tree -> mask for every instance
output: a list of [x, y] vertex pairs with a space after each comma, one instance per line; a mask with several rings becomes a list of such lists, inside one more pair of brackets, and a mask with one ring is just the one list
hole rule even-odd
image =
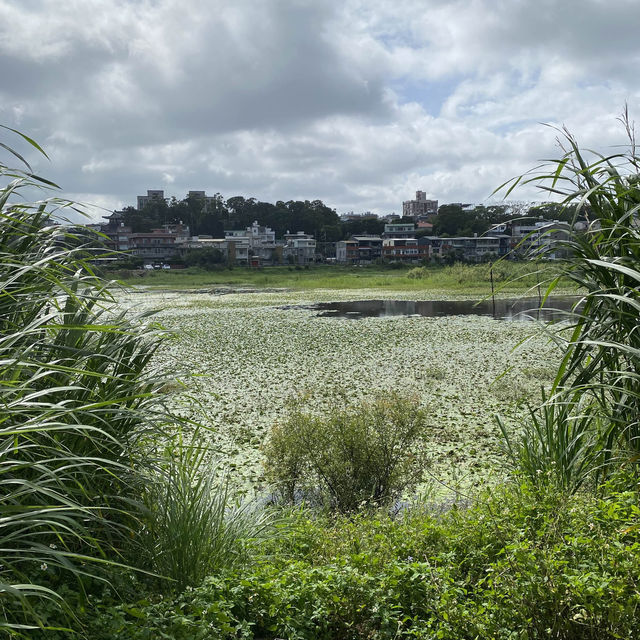
[[207, 269], [210, 269], [225, 262], [224, 254], [220, 249], [214, 248], [202, 248], [200, 249], [192, 249], [186, 252], [183, 257], [184, 263], [188, 266], [195, 266]]

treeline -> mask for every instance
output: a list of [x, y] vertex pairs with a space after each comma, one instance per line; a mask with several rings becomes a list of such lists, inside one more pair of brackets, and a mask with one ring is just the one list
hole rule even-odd
[[214, 237], [223, 237], [225, 230], [246, 228], [256, 221], [275, 230], [277, 238], [288, 232], [304, 231], [313, 234], [318, 240], [335, 241], [339, 240], [347, 233], [352, 233], [341, 221], [337, 213], [319, 200], [292, 201], [271, 203], [259, 201], [255, 198], [233, 197], [226, 200], [219, 194], [205, 200], [200, 197], [191, 195], [182, 200], [174, 198], [168, 200], [158, 199], [150, 200], [141, 211], [130, 207], [125, 209], [125, 223], [131, 226], [134, 232], [145, 232], [165, 224], [175, 224], [180, 222], [189, 225], [192, 235], [210, 235]]
[[[361, 233], [380, 234], [384, 231], [385, 222], [379, 219], [341, 220], [336, 212], [319, 200], [263, 202], [256, 199], [235, 196], [225, 200], [221, 194], [217, 193], [206, 199], [196, 195], [190, 195], [183, 199], [151, 199], [141, 211], [131, 207], [124, 208], [125, 223], [131, 226], [134, 232], [147, 232], [162, 225], [182, 223], [188, 225], [193, 235], [207, 235], [223, 238], [225, 230], [246, 228], [256, 221], [273, 229], [279, 238], [288, 232], [304, 231], [312, 234], [320, 242], [335, 242]], [[544, 203], [536, 206], [506, 204], [486, 206], [480, 205], [468, 210], [457, 204], [448, 204], [440, 206], [438, 215], [433, 217], [433, 229], [420, 230], [417, 235], [462, 236], [480, 235], [494, 225], [516, 217], [533, 217], [551, 220], [571, 220], [576, 209], [567, 209], [556, 203]], [[412, 220], [399, 219], [399, 222]]]
[[439, 207], [438, 214], [433, 220], [433, 230], [419, 232], [419, 235], [454, 236], [472, 236], [476, 234], [481, 235], [490, 229], [493, 225], [500, 224], [515, 218], [533, 218], [547, 220], [559, 220], [570, 222], [575, 214], [575, 204], [564, 207], [558, 203], [542, 203], [534, 205], [523, 204], [513, 205], [508, 204], [487, 206], [479, 205], [472, 209], [466, 209], [458, 204], [446, 204]]

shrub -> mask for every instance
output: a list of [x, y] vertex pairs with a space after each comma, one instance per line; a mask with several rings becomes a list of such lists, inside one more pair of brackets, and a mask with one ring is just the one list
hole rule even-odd
[[429, 271], [424, 267], [416, 267], [411, 269], [407, 272], [406, 277], [412, 279], [421, 279], [427, 276]]
[[91, 620], [89, 635], [93, 640], [149, 640], [159, 638], [202, 640], [211, 638], [397, 640], [401, 638], [445, 639], [488, 638], [499, 640], [558, 638], [594, 640], [636, 637], [640, 600], [637, 579], [640, 567], [637, 493], [614, 494], [601, 501], [587, 495], [567, 496], [554, 492], [532, 491], [525, 485], [488, 494], [467, 510], [451, 510], [437, 517], [408, 511], [393, 520], [378, 513], [325, 518], [300, 515], [287, 536], [274, 541], [270, 556], [243, 571], [221, 571], [197, 588], [161, 601], [142, 598], [123, 606], [107, 606]]
[[292, 504], [301, 499], [343, 512], [353, 511], [365, 505], [388, 505], [420, 480], [425, 461], [423, 437], [426, 417], [416, 400], [391, 393], [353, 409], [337, 410], [327, 417], [314, 416], [299, 409], [293, 409], [287, 420], [274, 426], [265, 448], [267, 476], [281, 498]]

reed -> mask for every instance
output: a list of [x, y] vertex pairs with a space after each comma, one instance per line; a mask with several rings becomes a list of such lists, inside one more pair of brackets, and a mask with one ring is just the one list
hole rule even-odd
[[[98, 240], [57, 223], [52, 216], [75, 205], [51, 196], [52, 183], [36, 176], [18, 154], [3, 143], [4, 151], [23, 165], [17, 169], [0, 162], [0, 496], [0, 626], [14, 634], [28, 634], [28, 630], [45, 625], [37, 613], [42, 597], [65, 607], [65, 600], [56, 592], [50, 574], [75, 576], [79, 580], [100, 566], [125, 562], [138, 517], [137, 499], [144, 479], [142, 442], [160, 432], [170, 417], [158, 401], [158, 391], [167, 379], [148, 373], [148, 365], [164, 334], [148, 317], [130, 319], [115, 311], [109, 285], [95, 275], [88, 261]], [[39, 189], [48, 197], [38, 202], [28, 202], [28, 195]], [[35, 150], [43, 153], [37, 143], [17, 132]]]
[[[593, 461], [593, 471], [600, 481], [623, 466], [636, 477], [640, 449], [640, 158], [636, 153], [635, 132], [626, 110], [621, 119], [629, 140], [628, 148], [612, 155], [605, 155], [581, 149], [574, 137], [566, 130], [561, 130], [563, 155], [531, 173], [515, 179], [507, 188], [507, 195], [519, 184], [534, 183], [546, 193], [561, 199], [565, 206], [576, 205], [572, 231], [567, 239], [557, 242], [569, 257], [559, 265], [563, 277], [578, 286], [584, 295], [574, 308], [570, 328], [559, 331], [556, 336], [563, 349], [563, 356], [550, 393], [541, 410], [545, 420], [550, 419], [556, 427], [537, 436], [540, 441], [550, 443], [568, 422], [590, 421], [598, 435], [569, 443], [585, 450], [580, 456]], [[547, 287], [545, 296], [551, 295], [558, 282], [557, 278]], [[586, 220], [586, 228], [580, 229], [576, 223], [581, 219]], [[547, 243], [546, 251], [554, 251], [554, 243]]]
[[158, 574], [170, 578], [176, 591], [181, 593], [187, 586], [196, 587], [208, 576], [220, 569], [235, 566], [247, 560], [253, 547], [262, 540], [273, 535], [277, 521], [273, 514], [254, 501], [241, 500], [233, 496], [229, 476], [202, 444], [203, 440], [197, 432], [186, 441], [179, 434], [165, 449], [156, 473], [152, 477], [146, 493], [147, 515], [145, 519], [147, 524], [144, 547], [148, 555], [149, 566]]

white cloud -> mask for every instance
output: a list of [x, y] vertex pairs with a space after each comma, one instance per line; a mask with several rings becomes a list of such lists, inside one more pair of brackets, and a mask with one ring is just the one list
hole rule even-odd
[[[535, 164], [538, 159], [555, 155], [554, 133], [539, 123], [566, 124], [588, 146], [599, 148], [624, 141], [615, 119], [627, 100], [634, 115], [640, 95], [635, 77], [640, 50], [635, 28], [640, 18], [640, 5], [634, 0], [543, 0], [535, 4], [524, 0], [276, 0], [228, 2], [199, 0], [79, 0], [63, 3], [46, 0], [23, 3], [0, 0], [0, 122], [23, 129], [46, 146], [53, 163], [37, 162], [39, 168], [69, 191], [99, 203], [132, 203], [146, 188], [165, 187], [179, 197], [194, 187], [267, 199], [318, 198], [341, 210], [399, 211], [400, 203], [420, 187], [442, 202], [484, 200], [497, 184]], [[534, 197], [532, 190], [519, 197]]]

